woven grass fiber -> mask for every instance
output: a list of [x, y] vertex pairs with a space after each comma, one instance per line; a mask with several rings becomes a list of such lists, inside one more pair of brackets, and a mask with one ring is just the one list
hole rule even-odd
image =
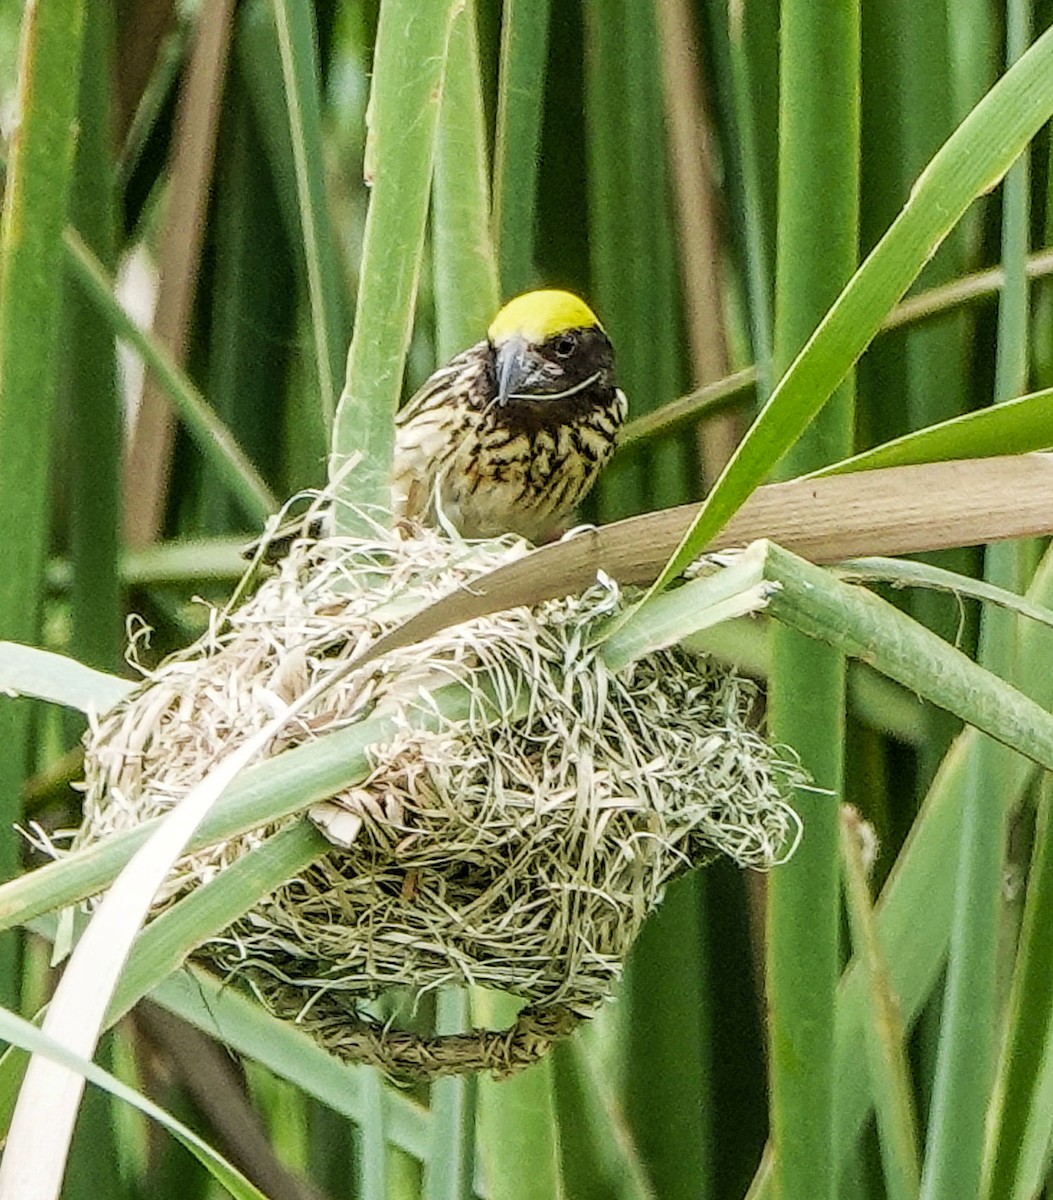
[[[212, 611], [206, 635], [148, 672], [141, 690], [97, 722], [88, 737], [82, 846], [169, 810], [228, 752], [313, 686], [332, 680], [313, 703], [289, 720], [269, 755], [374, 715], [394, 715], [398, 731], [389, 743], [374, 747], [368, 779], [310, 810], [333, 849], [195, 952], [195, 958], [254, 992], [273, 1012], [300, 1023], [333, 1052], [405, 1076], [485, 1069], [504, 1074], [533, 1060], [613, 994], [630, 946], [671, 879], [721, 853], [744, 867], [767, 869], [793, 851], [800, 825], [785, 797], [799, 773], [766, 743], [750, 721], [756, 688], [717, 663], [676, 648], [652, 654], [616, 674], [603, 663], [598, 635], [625, 603], [615, 583], [601, 576], [584, 594], [474, 620], [349, 671], [346, 665], [406, 616], [528, 550], [516, 539], [467, 543], [430, 530], [412, 529], [367, 540], [298, 540], [273, 576], [233, 612]], [[433, 1038], [396, 1030], [374, 1002], [394, 992], [412, 1007], [434, 989], [477, 984], [504, 990], [528, 1001], [514, 1028]], [[272, 825], [182, 859], [157, 902], [164, 909], [273, 833]], [[474, 696], [471, 717], [422, 732], [408, 715], [443, 684], [466, 686]]]

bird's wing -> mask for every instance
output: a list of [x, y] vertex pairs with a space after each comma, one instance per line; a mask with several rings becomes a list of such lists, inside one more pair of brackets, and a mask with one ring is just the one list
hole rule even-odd
[[427, 517], [434, 499], [437, 482], [460, 446], [459, 428], [463, 428], [467, 413], [474, 409], [485, 392], [484, 376], [489, 368], [489, 347], [484, 341], [456, 356], [433, 374], [398, 414], [392, 480], [393, 509], [397, 517]]
[[395, 515], [400, 518], [424, 517], [431, 505], [437, 479], [446, 465], [449, 454], [455, 447], [451, 439], [452, 414], [448, 406], [438, 403], [420, 405], [412, 419], [400, 425], [396, 434], [396, 445], [392, 473], [392, 502]]
[[466, 370], [475, 367], [483, 357], [487, 349], [486, 343], [479, 343], [457, 355], [435, 371], [397, 413], [396, 426], [403, 427], [414, 421], [419, 415], [437, 404], [442, 404], [450, 394], [451, 387], [457, 386], [459, 377], [463, 377]]

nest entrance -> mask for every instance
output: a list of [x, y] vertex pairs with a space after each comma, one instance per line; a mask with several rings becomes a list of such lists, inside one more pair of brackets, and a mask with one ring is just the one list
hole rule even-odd
[[[794, 774], [748, 723], [754, 687], [717, 664], [675, 648], [652, 655], [615, 675], [594, 649], [597, 631], [623, 604], [616, 585], [602, 579], [582, 595], [476, 620], [341, 675], [342, 664], [412, 612], [525, 551], [521, 541], [463, 543], [423, 530], [373, 543], [335, 539], [295, 545], [275, 577], [197, 643], [147, 674], [147, 686], [100, 721], [89, 737], [82, 844], [166, 811], [228, 750], [261, 727], [290, 700], [331, 675], [335, 684], [289, 725], [279, 750], [380, 713], [395, 715], [398, 731], [388, 744], [373, 748], [369, 778], [310, 811], [334, 849], [195, 952], [196, 958], [249, 987], [277, 1014], [295, 1019], [334, 1052], [397, 1072], [430, 1075], [465, 1069], [511, 1070], [532, 1060], [612, 994], [630, 946], [670, 879], [722, 852], [743, 866], [767, 868], [792, 849], [799, 822], [783, 796]], [[367, 1016], [365, 1005], [393, 989], [405, 989], [414, 1001], [437, 988], [474, 984], [505, 990], [528, 1001], [514, 1029], [435, 1040], [397, 1032]], [[424, 733], [405, 719], [406, 707], [451, 680], [488, 697], [471, 718]], [[262, 842], [272, 826], [184, 858], [158, 903], [170, 904]]]

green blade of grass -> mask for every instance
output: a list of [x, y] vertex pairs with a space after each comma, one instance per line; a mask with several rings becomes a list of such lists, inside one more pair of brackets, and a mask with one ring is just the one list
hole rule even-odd
[[[953, 111], [947, 4], [915, 5], [909, 0], [891, 0], [888, 13], [879, 22], [884, 30], [885, 58], [870, 63], [871, 70], [883, 72], [894, 92], [882, 107], [882, 124], [873, 135], [883, 140], [881, 163], [872, 169], [871, 184], [879, 184], [887, 195], [880, 209], [882, 223], [892, 218], [908, 195], [912, 182], [957, 124]], [[903, 402], [895, 408], [875, 404], [874, 422], [878, 429], [920, 428], [959, 414], [967, 398], [967, 325], [960, 316], [910, 334], [899, 351], [903, 369]], [[927, 288], [943, 284], [963, 270], [962, 227], [957, 228], [923, 270], [918, 283]], [[865, 232], [874, 239], [881, 228], [872, 228]], [[929, 622], [931, 612], [920, 618]], [[874, 179], [879, 170], [884, 178]]]
[[597, 1059], [597, 1038], [602, 1037], [595, 1024], [589, 1031], [581, 1030], [573, 1037], [553, 1046], [552, 1058], [559, 1122], [562, 1169], [567, 1195], [577, 1200], [654, 1200], [655, 1193], [648, 1183], [646, 1170], [631, 1135], [617, 1092]]
[[[34, 635], [37, 616], [35, 594], [43, 566], [49, 511], [47, 494], [62, 288], [62, 239], [72, 178], [83, 16], [82, 0], [65, 0], [58, 4], [30, 3], [24, 6], [18, 94], [20, 126], [8, 172], [0, 231], [0, 378], [3, 400], [0, 410], [0, 454], [5, 465], [0, 477], [0, 522], [15, 568], [4, 572], [2, 597], [3, 635], [29, 642]], [[21, 753], [6, 740], [5, 761], [17, 763]]]
[[262, 524], [278, 507], [277, 501], [227, 428], [196, 389], [177, 367], [169, 353], [137, 325], [114, 296], [112, 283], [95, 257], [73, 230], [65, 235], [66, 258], [69, 269], [107, 319], [115, 334], [133, 347], [157, 378], [200, 450], [255, 524]]
[[[471, 1075], [464, 1077], [449, 1076], [435, 1081], [431, 1089], [431, 1110], [433, 1117], [433, 1145], [425, 1163], [421, 1200], [471, 1200], [474, 1195], [475, 1135], [477, 1087], [476, 1079]], [[468, 994], [462, 989], [445, 988], [437, 997], [436, 1032], [442, 1034], [462, 1032], [469, 1024], [470, 1012]]]
[[[644, 265], [635, 261], [642, 236], [631, 227], [635, 214], [629, 203], [625, 180], [629, 133], [628, 100], [629, 94], [625, 50], [628, 40], [625, 0], [608, 3], [592, 0], [582, 6], [584, 18], [585, 60], [584, 64], [590, 277], [596, 309], [619, 354], [619, 379], [629, 399], [631, 412], [636, 410], [634, 394], [653, 404], [643, 359], [650, 349], [642, 344], [643, 331], [634, 329], [634, 312], [639, 301], [630, 280]], [[602, 474], [595, 491], [597, 512], [603, 522], [628, 515], [636, 497], [645, 495], [644, 454], [630, 451]]]
[[527, 289], [535, 279], [534, 252], [540, 141], [551, 0], [503, 0], [493, 179], [495, 238], [498, 246], [502, 294], [509, 296]]
[[[298, 321], [297, 341], [312, 351], [295, 357], [296, 380], [285, 403], [284, 491], [320, 483], [329, 446], [335, 399], [340, 389], [350, 327], [349, 279], [328, 205], [321, 148], [306, 131], [316, 117], [305, 118], [303, 131], [299, 129], [300, 113], [319, 106], [318, 83], [320, 47], [304, 46], [303, 36], [315, 37], [317, 24], [329, 11], [306, 5], [287, 5], [292, 40], [294, 85], [304, 89], [294, 93], [298, 116], [292, 117], [272, 0], [252, 0], [239, 6], [233, 61], [253, 114], [243, 132], [254, 158], [247, 184], [260, 172], [261, 147], [271, 177], [261, 188], [245, 188], [244, 204], [253, 219], [248, 228], [236, 228], [225, 240], [249, 249], [272, 243], [276, 253], [259, 256], [244, 267], [260, 279], [261, 288], [241, 286], [240, 306], [250, 310], [262, 290], [263, 324], [249, 320], [263, 345], [257, 350], [243, 324], [227, 358], [234, 359], [236, 350], [267, 361], [288, 338], [289, 331], [268, 328], [267, 317]], [[301, 279], [308, 305], [291, 307], [283, 265], [286, 257]], [[316, 381], [327, 369], [318, 362], [323, 342], [330, 358], [331, 391], [326, 399]], [[245, 389], [244, 376], [256, 378], [259, 367], [240, 370], [231, 391]], [[357, 167], [342, 159], [342, 174], [352, 179]], [[272, 420], [262, 432], [272, 442], [275, 434]], [[267, 202], [271, 183], [278, 221]], [[297, 122], [299, 147], [294, 147], [293, 120]], [[323, 122], [321, 138], [329, 132]]]
[[362, 1088], [366, 1102], [365, 1114], [359, 1130], [357, 1172], [357, 1195], [364, 1200], [389, 1200], [387, 1142], [382, 1097], [382, 1087], [379, 1073], [376, 1068], [365, 1067]]
[[769, 593], [764, 580], [765, 543], [755, 542], [721, 570], [691, 582], [691, 607], [686, 609], [678, 593], [656, 599], [640, 617], [624, 624], [604, 640], [600, 653], [610, 669], [617, 671], [645, 655], [674, 644], [731, 618], [763, 609]]
[[[226, 88], [222, 126], [223, 152], [216, 158], [209, 218], [214, 250], [207, 255], [200, 286], [202, 299], [195, 342], [207, 345], [207, 354], [194, 354], [198, 383], [216, 417], [221, 420], [256, 467], [276, 479], [279, 454], [274, 432], [282, 404], [291, 407], [286, 381], [293, 352], [289, 345], [294, 322], [296, 238], [290, 244], [279, 218], [280, 205], [272, 171], [260, 168], [265, 149], [242, 72], [232, 72]], [[172, 485], [179, 501], [177, 526], [205, 533], [257, 526], [233, 499], [222, 478], [203, 461], [199, 467], [177, 455]], [[312, 372], [306, 371], [311, 380], [295, 418], [305, 440], [323, 426]], [[253, 27], [244, 17], [259, 9], [252, 3], [241, 10], [235, 44]], [[271, 82], [282, 92], [276, 52]], [[319, 464], [326, 438], [318, 437]]]
[[[361, 1069], [339, 1060], [316, 1044], [302, 1028], [272, 1016], [257, 1002], [244, 995], [224, 981], [197, 967], [170, 975], [150, 997], [239, 1053], [247, 1055], [332, 1109], [359, 1124], [368, 1119], [368, 1101]], [[390, 1141], [420, 1160], [428, 1156], [431, 1133], [431, 1114], [419, 1104], [392, 1087], [382, 1089], [385, 1128]]]
[[[990, 1108], [983, 1175], [985, 1196], [991, 1199], [1001, 1196], [1022, 1200], [1038, 1194], [1047, 1175], [1051, 1147], [1050, 1098], [1053, 1093], [1053, 1041], [1050, 1036], [1051, 1002], [1047, 956], [1051, 863], [1049, 775], [1040, 784], [1031, 863], [1014, 969], [1006, 1007], [1006, 1025]], [[1047, 283], [1036, 290], [1031, 316], [1032, 370], [1036, 383], [1051, 383], [1050, 289]], [[1053, 159], [1047, 146], [1044, 228], [1047, 239], [1053, 224], [1053, 207], [1048, 186]], [[1009, 406], [1001, 404], [988, 411], [999, 411]]]
[[[51, 512], [49, 489], [62, 297], [62, 239], [72, 178], [84, 11], [83, 0], [55, 0], [23, 6], [18, 86], [19, 129], [7, 175], [0, 226], [0, 463], [0, 539], [10, 560], [0, 582], [0, 640], [36, 641]], [[30, 765], [30, 713], [24, 704], [0, 700], [0, 735], [5, 752], [0, 758], [0, 880], [9, 878], [19, 870], [21, 846], [14, 827], [20, 816], [21, 787]], [[13, 1005], [17, 983], [11, 938], [0, 939], [0, 1000]]]
[[918, 463], [994, 456], [1045, 450], [1053, 446], [1053, 388], [1040, 391], [966, 414], [908, 434], [812, 473], [814, 477]]
[[327, 429], [333, 422], [342, 356], [343, 331], [340, 305], [337, 298], [340, 285], [338, 263], [326, 203], [320, 97], [321, 84], [312, 6], [287, 0], [271, 0], [286, 97], [309, 298], [320, 404]]
[[[122, 663], [124, 634], [118, 566], [120, 510], [121, 400], [118, 390], [115, 340], [104, 319], [77, 282], [68, 280], [68, 352], [64, 393], [69, 431], [68, 456], [70, 500], [70, 556], [73, 567], [71, 651], [87, 665], [114, 670]], [[114, 5], [106, 0], [94, 5], [85, 22], [85, 46], [81, 77], [74, 183], [70, 208], [71, 221], [111, 273], [116, 255], [116, 181], [111, 114], [111, 96], [115, 32]]]
[[[954, 1200], [962, 1195], [980, 1195], [989, 1098], [995, 1081], [995, 1042], [1002, 1015], [997, 976], [997, 957], [993, 951], [1001, 934], [1005, 852], [1009, 825], [1009, 807], [995, 800], [1004, 786], [1010, 752], [982, 739], [974, 772], [965, 791], [961, 848], [956, 868], [955, 907], [928, 1123], [928, 1135], [920, 1196], [927, 1200]], [[1027, 388], [1029, 299], [1025, 266], [1029, 237], [1029, 157], [1026, 151], [1009, 171], [1003, 191], [1002, 252], [1005, 282], [999, 306], [995, 377], [995, 402], [1006, 400]], [[1017, 622], [1011, 613], [994, 608], [982, 610], [978, 662], [1005, 678], [1014, 676], [1019, 649]], [[987, 547], [984, 574], [987, 583], [1019, 591], [1027, 584], [1029, 549], [1020, 542]], [[1010, 64], [1025, 51], [1030, 34], [1030, 0], [1011, 0], [1007, 7], [1007, 59]]]
[[792, 801], [805, 829], [801, 847], [790, 863], [772, 875], [768, 887], [766, 965], [770, 1060], [770, 1108], [778, 1194], [834, 1197], [834, 1046], [827, 1033], [833, 1022], [839, 963], [839, 882], [837, 856], [836, 805], [826, 789], [838, 795], [843, 790], [846, 677], [844, 659], [837, 647], [815, 647], [794, 629], [774, 628], [768, 706], [771, 734], [779, 743], [791, 745], [821, 792], [797, 788]]
[[844, 888], [854, 951], [859, 961], [865, 999], [869, 1009], [866, 1024], [866, 1047], [874, 1096], [886, 1186], [890, 1200], [916, 1200], [920, 1182], [920, 1162], [918, 1129], [902, 1019], [888, 977], [875, 924], [861, 842], [862, 828], [855, 810], [841, 810], [841, 845], [844, 868]]
[[330, 473], [343, 502], [336, 507], [336, 529], [344, 535], [363, 531], [363, 512], [374, 517], [390, 512], [389, 478], [394, 445], [394, 416], [398, 405], [421, 265], [436, 136], [448, 43], [459, 0], [443, 0], [424, 5], [415, 0], [382, 0], [374, 59], [367, 165], [372, 191], [365, 227], [357, 313], [347, 364], [346, 380], [335, 415]]
[[700, 879], [693, 875], [675, 882], [668, 890], [658, 911], [650, 917], [632, 949], [626, 970], [627, 1014], [624, 1102], [631, 1140], [638, 1150], [643, 1173], [653, 1194], [671, 1200], [713, 1196], [713, 1120], [706, 1108], [713, 1104], [711, 1048], [704, 1036], [712, 1018], [707, 1008], [704, 913]]
[[[513, 1200], [558, 1200], [563, 1194], [560, 1178], [558, 1141], [551, 1061], [546, 1059], [509, 1079], [498, 1081], [485, 1077], [480, 1080], [478, 1123], [479, 1153], [484, 1172], [494, 1195]], [[510, 996], [477, 989], [473, 995], [473, 1017], [478, 1024], [494, 1029], [506, 1028], [514, 1022], [521, 1003]]]
[[[773, 740], [793, 747], [815, 786], [795, 789], [793, 803], [803, 825], [801, 844], [790, 862], [770, 876], [767, 892], [766, 961], [771, 1136], [777, 1194], [832, 1198], [836, 1195], [834, 1081], [834, 1046], [827, 1033], [833, 1022], [839, 968], [840, 890], [837, 807], [826, 792], [843, 793], [847, 663], [837, 647], [817, 646], [795, 629], [775, 626], [772, 636], [772, 666], [768, 689], [768, 713]], [[773, 372], [783, 374], [856, 267], [859, 228], [860, 56], [860, 10], [833, 0], [785, 0], [780, 10], [779, 172]], [[855, 383], [847, 380], [791, 451], [783, 466], [789, 474], [844, 456], [852, 448]], [[828, 84], [819, 90], [811, 82], [819, 58]]]
[[969, 205], [998, 182], [1053, 110], [1053, 30], [1046, 32], [999, 81], [937, 153], [917, 181], [906, 206], [842, 292], [780, 382], [653, 589], [665, 587], [691, 562], [789, 448], [824, 404], [875, 335], [885, 317]]
[[[213, 1179], [237, 1200], [267, 1200], [264, 1194], [194, 1132], [152, 1101], [85, 1058], [72, 1053], [64, 1046], [48, 1036], [29, 1022], [8, 1011], [0, 1010], [0, 1038], [56, 1062], [81, 1075], [88, 1081], [138, 1109], [167, 1130], [204, 1166]], [[28, 1196], [27, 1192], [19, 1191], [17, 1195]]]
[[[619, 274], [622, 288], [628, 292], [629, 341], [618, 360], [632, 408], [639, 412], [677, 394], [683, 381], [684, 352], [679, 329], [669, 316], [682, 308], [667, 136], [667, 115], [656, 7], [628, 2], [624, 9], [626, 43], [634, 48], [609, 86], [624, 89], [626, 102], [619, 137], [626, 166], [620, 168], [619, 192], [623, 194], [630, 242], [614, 251], [620, 254]], [[694, 498], [694, 449], [682, 440], [669, 437], [639, 456], [644, 465], [645, 490], [615, 502], [625, 511], [627, 500], [634, 512], [644, 507], [661, 508]], [[608, 490], [601, 475], [599, 498]]]
[[447, 68], [436, 143], [432, 213], [437, 356], [441, 362], [483, 338], [498, 305], [497, 271], [490, 229], [489, 174], [474, 0], [468, 0], [455, 18], [450, 37]]
[[30, 696], [71, 707], [84, 712], [103, 713], [134, 691], [137, 685], [89, 667], [67, 656], [16, 643], [0, 643], [0, 694]]
[[[1047, 386], [1053, 383], [1053, 306], [1053, 287], [1045, 279], [1035, 290], [1033, 301], [1031, 340], [1032, 344], [1032, 366], [1035, 383], [1039, 386]], [[1044, 211], [1041, 216], [1043, 242], [1048, 244], [1053, 235], [1053, 192], [1050, 188], [1050, 180], [1053, 176], [1053, 157], [1047, 149], [1044, 174], [1046, 183]], [[1035, 275], [1031, 273], [1030, 278], [1035, 279]]]
[[1027, 1200], [1040, 1192], [1048, 1168], [1053, 1132], [1053, 942], [1048, 935], [1053, 908], [1053, 790], [1047, 775], [1042, 784], [1022, 928], [1010, 998], [1006, 1032], [1001, 1051], [997, 1084], [992, 1101], [994, 1118], [989, 1125], [985, 1148], [984, 1195], [992, 1200]]
[[950, 932], [949, 956], [930, 1109], [921, 1196], [929, 1200], [980, 1194], [984, 1133], [988, 1100], [993, 1084], [994, 1048], [998, 1011], [995, 947], [1000, 915], [1000, 889], [1004, 884], [1003, 859], [1010, 811], [998, 794], [1006, 789], [1006, 761], [1013, 756], [1003, 747], [981, 738], [971, 772], [960, 798], [963, 807], [962, 832], [955, 872], [954, 909]]
[[[869, 245], [902, 207], [915, 177], [953, 129], [947, 4], [917, 5], [908, 0], [891, 0], [888, 13], [874, 17], [868, 33], [880, 26], [883, 56], [863, 66], [864, 78], [879, 72], [888, 81], [881, 101], [872, 101], [872, 146], [881, 145], [879, 162], [871, 167], [866, 189], [884, 192], [884, 203], [865, 206], [873, 215], [862, 232]], [[970, 406], [969, 315], [961, 312], [943, 321], [911, 328], [908, 336], [880, 348], [867, 370], [869, 404], [860, 413], [867, 441], [881, 440], [955, 416]], [[927, 735], [920, 759], [918, 787], [921, 794], [957, 729], [954, 719], [932, 708], [926, 714]], [[963, 222], [953, 231], [919, 275], [919, 286], [939, 285], [963, 271]], [[949, 641], [956, 635], [957, 612], [941, 597], [920, 591], [906, 600], [913, 615]], [[949, 568], [968, 571], [971, 558], [969, 551], [945, 552], [934, 560]], [[888, 392], [900, 393], [896, 404], [885, 402]]]
[[[678, 391], [682, 351], [675, 325], [668, 317], [679, 305], [673, 229], [667, 177], [664, 100], [656, 19], [652, 6], [623, 2], [586, 6], [586, 103], [589, 161], [589, 243], [598, 309], [617, 352], [619, 379], [634, 413], [652, 408]], [[603, 521], [688, 499], [691, 493], [687, 446], [673, 438], [658, 446], [628, 451], [600, 476], [596, 490], [597, 511]]]
[[[672, 432], [732, 406], [746, 404], [755, 394], [757, 379], [756, 367], [747, 367], [724, 378], [701, 387], [649, 413], [634, 418], [623, 429], [619, 438], [619, 449]], [[1000, 268], [992, 268], [964, 276], [912, 296], [892, 309], [879, 332], [883, 333], [933, 322], [964, 306], [976, 304], [998, 295], [1004, 284], [1004, 275]], [[933, 429], [954, 429], [959, 421], [964, 422], [962, 451], [948, 449], [944, 457], [975, 457], [998, 452], [979, 448], [997, 443], [999, 424], [998, 409], [985, 409], [937, 424]], [[1021, 450], [1042, 449], [1051, 444], [1039, 406], [1033, 418], [1022, 413], [1018, 419], [1028, 425], [1017, 434], [1012, 421], [1007, 421], [1004, 432], [1007, 439], [1005, 453], [1018, 438]], [[899, 446], [899, 438], [840, 463], [821, 468], [816, 475], [858, 468], [886, 464], [880, 457], [888, 447]], [[1028, 279], [1046, 279], [1053, 270], [1053, 253], [1046, 249], [1027, 256]], [[903, 436], [905, 446], [914, 438], [926, 439], [927, 429]], [[972, 419], [978, 419], [976, 433], [964, 433]], [[992, 421], [991, 433], [984, 432], [988, 418]], [[971, 437], [977, 438], [974, 452]], [[876, 455], [871, 465], [870, 454]]]
[[775, 242], [775, 211], [778, 188], [775, 172], [778, 157], [776, 143], [778, 95], [778, 15], [775, 9], [757, 5], [728, 10], [727, 19], [729, 88], [735, 135], [733, 143], [737, 157], [736, 181], [741, 195], [739, 221], [746, 260], [745, 275], [753, 348], [761, 394], [767, 396], [772, 386], [773, 321], [773, 250]]
[[1053, 625], [1053, 610], [1033, 603], [1025, 597], [1001, 587], [922, 562], [898, 559], [876, 557], [844, 561], [832, 569], [839, 578], [852, 582], [886, 582], [897, 588], [920, 587], [987, 602], [1045, 625]]
[[703, 386], [653, 411], [635, 418], [625, 426], [619, 436], [618, 450], [670, 433], [712, 414], [720, 413], [729, 407], [744, 404], [754, 397], [757, 384], [757, 372], [755, 367], [748, 367], [724, 378]]
[[[665, 95], [655, 6], [620, 0], [616, 3], [591, 2], [581, 7], [584, 16], [588, 239], [594, 299], [617, 354], [619, 380], [633, 412], [646, 411], [677, 392], [683, 353], [677, 326], [680, 301], [668, 176]], [[625, 1105], [630, 1128], [654, 1190], [671, 1200], [705, 1195], [711, 1155], [712, 1099], [703, 1007], [707, 999], [700, 960], [702, 918], [697, 886], [687, 883], [660, 921], [644, 933], [626, 972]], [[690, 497], [689, 446], [669, 437], [660, 445], [632, 450], [603, 472], [596, 489], [595, 510], [603, 521]], [[563, 204], [581, 203], [571, 192]]]

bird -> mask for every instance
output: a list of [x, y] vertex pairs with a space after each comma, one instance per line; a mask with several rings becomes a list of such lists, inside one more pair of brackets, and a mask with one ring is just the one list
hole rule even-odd
[[[396, 520], [451, 527], [468, 540], [515, 534], [537, 545], [560, 534], [612, 454], [629, 405], [616, 382], [613, 345], [592, 309], [573, 292], [543, 288], [519, 295], [504, 304], [490, 325], [486, 337], [439, 367], [398, 413], [392, 476], [392, 510]], [[266, 562], [286, 554], [292, 537], [279, 529], [263, 549]]]
[[398, 415], [392, 486], [395, 516], [435, 523], [439, 512], [466, 538], [487, 538], [513, 532], [536, 544], [559, 531], [592, 486], [611, 454], [628, 409], [625, 395], [616, 385], [612, 342], [586, 302], [568, 291], [545, 289], [520, 294], [505, 305], [491, 323], [486, 337], [437, 370]]

